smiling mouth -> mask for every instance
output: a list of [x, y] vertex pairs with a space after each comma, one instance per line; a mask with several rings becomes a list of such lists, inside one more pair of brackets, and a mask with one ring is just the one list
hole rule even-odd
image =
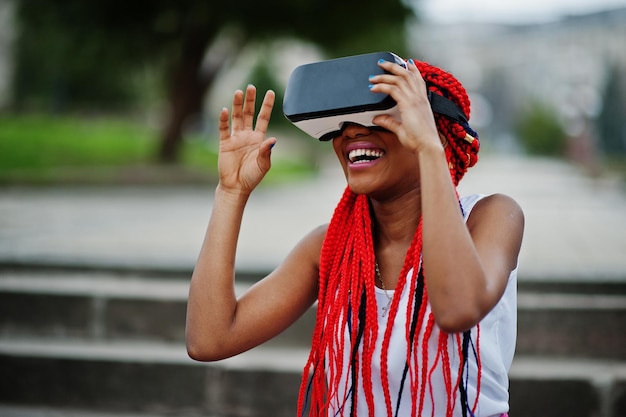
[[384, 155], [385, 152], [379, 149], [355, 149], [350, 151], [348, 155], [348, 159], [352, 164], [356, 164], [361, 163], [370, 162], [379, 158]]

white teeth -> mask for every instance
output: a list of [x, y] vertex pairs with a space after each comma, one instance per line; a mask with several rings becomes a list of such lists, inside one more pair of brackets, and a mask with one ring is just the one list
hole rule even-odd
[[370, 161], [380, 157], [385, 153], [381, 150], [377, 149], [356, 149], [349, 152], [348, 157], [351, 162], [363, 162]]

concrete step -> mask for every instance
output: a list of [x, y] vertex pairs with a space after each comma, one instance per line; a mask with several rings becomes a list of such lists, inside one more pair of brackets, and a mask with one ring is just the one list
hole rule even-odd
[[[100, 263], [96, 261], [87, 263], [75, 261], [58, 261], [37, 259], [21, 261], [16, 259], [12, 260], [0, 259], [0, 276], [17, 274], [22, 275], [32, 274], [37, 276], [42, 274], [56, 276], [83, 274], [99, 274], [119, 277], [142, 278], [158, 278], [188, 281], [192, 273], [192, 269], [188, 267], [166, 267], [159, 265], [151, 268], [143, 265]], [[561, 277], [552, 278], [548, 276], [538, 277], [520, 277], [518, 283], [518, 291], [523, 291], [547, 293], [584, 294], [601, 294], [626, 295], [626, 270], [623, 277], [588, 278], [584, 279], [577, 277], [573, 279], [568, 279]], [[238, 269], [237, 274], [237, 282], [250, 285], [268, 274], [272, 271], [261, 268], [252, 269]]]
[[[186, 307], [189, 279], [166, 278], [157, 274], [117, 273], [92, 271], [60, 270], [47, 271], [41, 270], [4, 270], [0, 276], [0, 336], [11, 337], [46, 337], [54, 339], [74, 338], [98, 341], [123, 339], [127, 340], [184, 341]], [[309, 347], [316, 312], [312, 308], [291, 327], [269, 343], [276, 346]], [[236, 294], [242, 294], [252, 284], [248, 281], [236, 285]]]
[[[98, 341], [133, 340], [140, 341], [183, 341], [188, 285], [188, 280], [146, 275], [90, 271], [5, 271], [0, 277], [0, 337], [45, 337], [53, 339], [71, 338]], [[585, 357], [626, 360], [626, 294], [538, 292], [539, 288], [535, 286], [533, 291], [520, 291], [518, 297], [518, 330], [517, 353], [524, 355], [547, 355]], [[294, 325], [269, 343], [273, 346], [308, 348], [315, 319], [314, 306]], [[241, 294], [250, 286], [249, 282], [236, 285], [236, 291]]]
[[258, 415], [293, 416], [302, 367], [306, 361], [307, 351], [295, 349], [273, 349], [261, 348], [218, 363], [205, 364], [192, 361], [187, 357], [184, 345], [177, 343], [170, 344], [129, 342], [101, 343], [74, 341], [0, 339], [0, 366], [3, 376], [0, 380], [0, 404], [87, 409], [92, 411], [156, 413], [169, 415], [246, 416]]
[[[121, 339], [179, 341], [184, 340], [184, 325], [188, 280], [148, 274], [69, 270], [4, 270], [0, 278], [0, 336], [42, 336], [61, 339], [66, 337], [95, 340], [114, 340]], [[590, 294], [573, 293], [537, 292], [540, 288], [535, 284], [532, 291], [520, 291], [518, 299], [518, 350], [519, 354], [563, 355], [626, 359], [626, 295], [598, 293], [596, 284]], [[315, 318], [314, 309], [310, 309], [297, 323], [270, 343], [276, 346], [308, 346]], [[239, 294], [251, 285], [247, 282], [236, 286]]]
[[[308, 354], [307, 349], [259, 347], [236, 357], [215, 363], [203, 364], [188, 360], [183, 344], [123, 342], [103, 343], [0, 338], [0, 366], [3, 376], [0, 380], [0, 415], [3, 408], [15, 413], [33, 408], [50, 412], [57, 410], [88, 410], [101, 416], [134, 414], [156, 415], [235, 417], [252, 416], [293, 416], [302, 368]], [[510, 372], [510, 399], [512, 415], [523, 417], [550, 415], [618, 417], [626, 415], [626, 361], [615, 361], [517, 356]], [[29, 414], [13, 414], [21, 417]]]
[[[62, 407], [19, 405], [12, 405], [0, 404], [0, 416], [5, 417], [171, 417], [172, 415], [167, 413], [141, 412], [109, 411], [96, 411], [81, 409]], [[175, 414], [179, 417], [199, 417], [203, 414], [195, 413], [187, 413], [183, 414]]]
[[516, 352], [525, 355], [544, 355], [567, 356], [614, 359], [626, 360], [626, 295], [590, 294], [551, 294], [528, 292], [519, 292], [518, 297], [518, 313], [517, 322], [518, 332]]
[[137, 276], [116, 275], [96, 272], [62, 272], [56, 271], [29, 273], [5, 271], [0, 278], [0, 301], [1, 333], [5, 335], [38, 335], [62, 338], [114, 339], [120, 337], [172, 340], [182, 340], [185, 311], [186, 285], [183, 281]]

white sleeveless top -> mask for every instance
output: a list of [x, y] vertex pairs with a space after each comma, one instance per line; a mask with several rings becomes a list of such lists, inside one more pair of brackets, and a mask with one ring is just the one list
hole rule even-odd
[[[508, 372], [513, 358], [516, 340], [517, 299], [517, 267], [510, 274], [504, 295], [492, 310], [480, 322], [479, 350], [482, 367], [479, 396], [474, 417], [497, 416], [508, 411]], [[396, 404], [406, 360], [407, 342], [405, 338], [406, 313], [408, 306], [408, 284], [403, 290], [390, 341], [388, 360], [388, 373], [393, 414], [396, 415]], [[386, 291], [376, 287], [376, 297], [378, 306], [379, 330], [373, 357], [372, 372], [375, 409], [375, 416], [386, 416], [387, 412], [381, 380], [379, 359], [387, 321], [383, 308], [388, 305], [388, 297], [393, 297], [393, 291]], [[422, 415], [426, 417], [444, 415], [448, 401], [441, 369], [441, 359], [439, 359], [430, 380], [432, 384], [432, 397], [427, 387]], [[341, 381], [338, 396], [331, 400], [329, 416], [350, 416], [350, 400], [345, 401], [349, 396], [343, 389], [350, 386], [349, 381], [350, 376], [349, 357], [346, 356], [343, 380]], [[471, 348], [468, 357], [467, 401], [471, 409], [476, 397], [477, 373], [477, 363]], [[412, 410], [409, 376], [407, 375], [397, 416], [410, 416]], [[456, 380], [461, 359], [449, 336], [449, 347], [451, 379], [453, 384]], [[435, 363], [440, 328], [435, 324], [429, 343], [429, 371]], [[460, 199], [465, 221], [477, 201], [484, 197], [483, 195], [471, 195]], [[368, 411], [362, 381], [358, 382], [359, 389], [357, 403], [357, 416], [368, 416]], [[457, 387], [453, 387], [453, 393], [456, 397], [454, 416], [462, 416], [461, 403]], [[477, 341], [476, 326], [471, 331], [473, 343]], [[430, 312], [430, 305], [427, 305], [426, 318]]]

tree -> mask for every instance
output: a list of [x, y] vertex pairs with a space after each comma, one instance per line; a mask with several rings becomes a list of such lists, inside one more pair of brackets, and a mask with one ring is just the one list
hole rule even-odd
[[[86, 96], [101, 100], [107, 94], [115, 95], [124, 91], [124, 85], [132, 71], [147, 65], [157, 65], [164, 73], [165, 92], [169, 105], [160, 139], [159, 160], [166, 162], [176, 162], [186, 120], [201, 111], [203, 100], [220, 70], [231, 63], [249, 42], [282, 37], [296, 37], [319, 45], [330, 57], [390, 49], [404, 54], [404, 28], [413, 11], [401, 0], [378, 1], [370, 0], [259, 0], [220, 1], [180, 0], [173, 2], [166, 0], [141, 0], [124, 2], [112, 0], [58, 0], [36, 1], [22, 0], [19, 4], [18, 13], [21, 25], [21, 34], [18, 48], [22, 48], [18, 62], [18, 93], [22, 93], [32, 79], [39, 79], [41, 72], [48, 74], [48, 88], [57, 89], [57, 103], [64, 104], [82, 95], [78, 91], [90, 91]], [[36, 65], [43, 55], [50, 59], [42, 65]]]
[[528, 153], [532, 155], [536, 155], [560, 157], [564, 156], [567, 144], [567, 137], [559, 121], [556, 112], [547, 105], [534, 101], [520, 117], [515, 126], [515, 132]]

